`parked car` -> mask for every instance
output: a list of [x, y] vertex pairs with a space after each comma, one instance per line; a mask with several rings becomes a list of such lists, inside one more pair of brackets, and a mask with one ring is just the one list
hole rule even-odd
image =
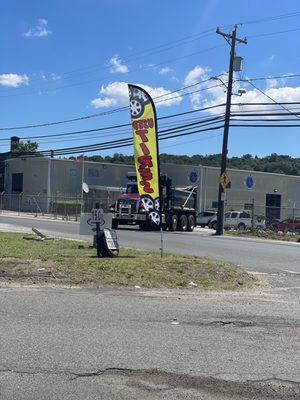
[[[227, 229], [234, 228], [232, 229], [244, 230], [252, 227], [252, 218], [251, 214], [247, 211], [232, 211], [225, 213], [224, 222], [224, 228]], [[254, 227], [257, 228], [265, 229], [266, 226], [264, 218], [255, 216], [254, 221]], [[217, 215], [210, 220], [209, 227], [216, 230], [217, 226]]]
[[199, 225], [202, 227], [208, 226], [211, 219], [217, 215], [217, 212], [215, 211], [205, 211], [197, 214], [196, 221], [197, 225]]
[[290, 218], [282, 220], [275, 220], [271, 223], [270, 228], [275, 231], [278, 232], [278, 231], [287, 232], [300, 232], [300, 217], [295, 217], [294, 219]]

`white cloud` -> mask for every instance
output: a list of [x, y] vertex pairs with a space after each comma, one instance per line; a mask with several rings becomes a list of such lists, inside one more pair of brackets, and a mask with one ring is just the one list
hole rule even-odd
[[25, 86], [29, 84], [29, 79], [27, 75], [25, 74], [21, 75], [15, 74], [1, 74], [0, 77], [0, 86], [10, 87], [14, 87], [15, 88], [21, 86]]
[[91, 105], [95, 108], [97, 109], [100, 108], [106, 108], [115, 105], [119, 104], [115, 98], [106, 97], [104, 98], [97, 98], [91, 101]]
[[159, 74], [164, 75], [165, 75], [173, 71], [173, 69], [167, 66], [166, 67], [162, 67], [159, 71]]
[[44, 73], [41, 75], [42, 79], [42, 80], [47, 81], [57, 81], [61, 79], [61, 76], [59, 74], [53, 73], [52, 73], [48, 75]]
[[[212, 70], [208, 67], [195, 66], [186, 76], [184, 80], [184, 85], [187, 86], [193, 85], [199, 82], [208, 78], [207, 72], [209, 72]], [[201, 92], [197, 92], [199, 93], [194, 93], [190, 95], [190, 99], [193, 107], [197, 109], [200, 105], [201, 101]], [[191, 88], [190, 90], [191, 92], [195, 89]]]
[[[300, 86], [296, 87], [285, 86], [275, 87], [272, 85], [262, 89], [265, 94], [269, 96], [277, 102], [300, 102]], [[240, 97], [232, 96], [232, 103], [255, 103], [266, 102], [271, 103], [273, 102], [260, 92], [249, 85], [245, 85], [241, 88], [246, 89], [246, 93]], [[216, 87], [206, 91], [205, 98], [202, 103], [202, 106], [206, 107], [214, 105], [221, 104], [226, 102], [226, 89], [223, 87]], [[265, 108], [267, 107], [251, 106], [232, 106], [231, 109], [232, 112], [246, 111], [259, 112], [260, 108]], [[212, 114], [217, 114], [225, 111], [225, 107], [216, 108], [208, 111]], [[271, 110], [281, 108], [275, 102], [273, 106], [267, 106], [269, 112], [273, 112]], [[234, 88], [234, 92], [237, 93], [241, 86], [236, 84]], [[285, 106], [292, 109], [293, 105]], [[265, 116], [261, 118], [269, 119], [270, 117]]]
[[26, 37], [44, 37], [49, 35], [52, 34], [52, 30], [51, 32], [48, 28], [47, 30], [48, 22], [46, 19], [42, 18], [40, 18], [39, 20], [38, 18], [37, 24], [35, 27], [31, 28], [26, 32], [23, 35]]
[[[114, 82], [105, 86], [105, 85], [102, 86], [99, 92], [100, 97], [95, 99], [91, 101], [91, 105], [96, 108], [108, 107], [113, 106], [125, 106], [129, 105], [128, 83], [124, 82]], [[170, 106], [178, 104], [182, 101], [182, 96], [176, 92], [174, 94], [162, 87], [153, 88], [147, 85], [140, 84], [138, 85], [142, 87], [150, 94], [153, 99], [157, 97], [159, 98], [155, 101], [158, 106]]]
[[275, 57], [275, 55], [271, 55], [268, 59], [269, 63], [272, 63], [274, 61]]
[[111, 58], [107, 63], [110, 68], [110, 72], [113, 73], [123, 73], [123, 74], [128, 72], [128, 68], [127, 66], [122, 59], [119, 58], [118, 54], [113, 55]]
[[53, 73], [50, 75], [50, 79], [54, 81], [56, 81], [61, 79], [61, 76], [55, 73]]

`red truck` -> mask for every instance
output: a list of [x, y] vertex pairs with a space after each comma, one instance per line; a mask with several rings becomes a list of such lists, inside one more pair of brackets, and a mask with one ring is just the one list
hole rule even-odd
[[[163, 229], [168, 229], [172, 231], [193, 231], [196, 223], [196, 211], [197, 191], [196, 187], [178, 188], [172, 187], [172, 180], [163, 174], [160, 178], [160, 182], [162, 194], [162, 215]], [[157, 229], [159, 221], [153, 222], [149, 215], [149, 212], [156, 211], [158, 206], [150, 200], [146, 205], [141, 202], [138, 190], [135, 173], [130, 173], [126, 176], [130, 179], [126, 186], [126, 193], [120, 195], [114, 204], [111, 205], [110, 210], [113, 214], [112, 219], [112, 229], [117, 229], [119, 225], [138, 225], [141, 230]]]

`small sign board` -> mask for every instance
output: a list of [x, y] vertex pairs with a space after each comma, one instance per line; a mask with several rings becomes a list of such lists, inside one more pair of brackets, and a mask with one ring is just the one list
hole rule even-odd
[[188, 174], [188, 178], [190, 182], [191, 183], [193, 184], [197, 183], [199, 178], [198, 175], [197, 171], [192, 171]]
[[103, 231], [105, 236], [107, 246], [109, 250], [119, 250], [119, 246], [117, 238], [117, 235], [115, 231], [111, 229], [106, 228], [105, 227]]
[[96, 234], [96, 223], [99, 222], [100, 224], [100, 229], [102, 230], [105, 228], [110, 228], [111, 226], [112, 219], [112, 215], [108, 213], [101, 213], [101, 215], [90, 212], [91, 213], [82, 213], [80, 217], [80, 225], [79, 234], [82, 235], [87, 235], [91, 236]]
[[247, 189], [251, 190], [252, 189], [255, 187], [255, 183], [254, 179], [250, 173], [245, 179], [244, 183]]
[[224, 189], [229, 186], [230, 183], [230, 179], [226, 171], [224, 171], [220, 177], [220, 183], [223, 188]]
[[105, 223], [103, 215], [103, 209], [99, 209], [95, 208], [91, 210], [92, 218], [92, 222], [94, 223], [99, 222], [101, 226], [102, 225]]

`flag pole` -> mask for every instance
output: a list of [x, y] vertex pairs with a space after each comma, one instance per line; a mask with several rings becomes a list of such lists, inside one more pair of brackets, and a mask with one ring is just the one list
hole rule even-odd
[[[161, 184], [160, 165], [160, 157], [159, 148], [158, 137], [156, 137], [156, 142], [157, 158], [158, 178], [159, 198], [159, 206], [160, 226], [160, 251], [161, 259], [163, 256], [164, 245], [163, 238], [163, 230], [162, 213], [163, 203], [162, 188]], [[154, 102], [151, 96], [150, 97], [149, 95], [151, 104], [152, 104], [154, 116], [155, 130], [157, 136], [158, 133], [157, 116]]]
[[83, 201], [84, 201], [83, 197], [84, 193], [83, 189], [84, 177], [84, 152], [83, 155], [82, 162], [82, 166], [81, 183], [81, 213], [83, 213], [84, 209], [84, 205]]

